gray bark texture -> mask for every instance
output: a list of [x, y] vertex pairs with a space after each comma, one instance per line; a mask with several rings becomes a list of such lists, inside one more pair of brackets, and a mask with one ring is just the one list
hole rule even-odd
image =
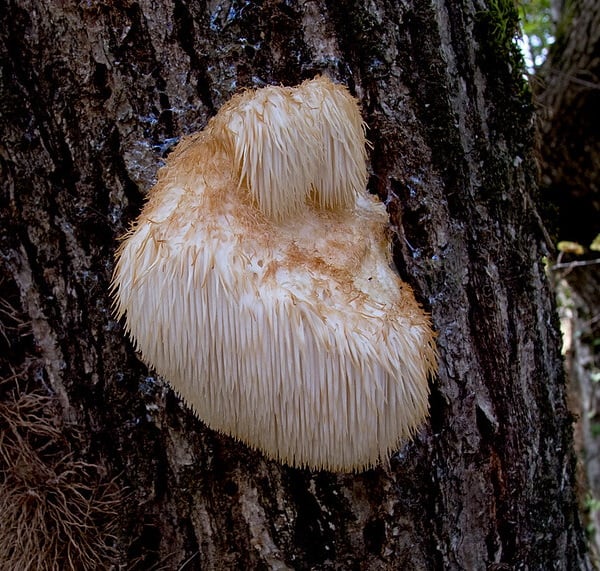
[[[6, 1], [0, 11], [1, 103], [0, 109], [2, 348], [0, 492], [22, 507], [0, 538], [0, 567], [43, 569], [319, 569], [470, 569], [585, 569], [589, 567], [577, 506], [571, 416], [567, 408], [555, 307], [544, 269], [545, 235], [535, 207], [536, 176], [532, 106], [512, 39], [517, 25], [513, 2], [262, 1], [52, 2]], [[432, 381], [431, 418], [415, 439], [401, 448], [386, 465], [358, 474], [339, 475], [285, 467], [206, 427], [138, 359], [111, 312], [109, 285], [118, 240], [139, 212], [161, 162], [180, 136], [202, 129], [211, 115], [239, 88], [275, 84], [294, 85], [321, 72], [346, 85], [359, 98], [371, 143], [369, 189], [386, 201], [395, 235], [395, 265], [434, 319], [440, 354], [439, 377]]]

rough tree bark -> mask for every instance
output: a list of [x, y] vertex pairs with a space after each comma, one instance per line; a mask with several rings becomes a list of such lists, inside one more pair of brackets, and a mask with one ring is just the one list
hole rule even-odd
[[[0, 12], [2, 68], [2, 153], [2, 295], [28, 325], [32, 336], [7, 338], [12, 352], [2, 365], [55, 395], [66, 427], [79, 426], [76, 457], [101, 467], [124, 490], [115, 544], [124, 568], [257, 569], [585, 569], [588, 565], [574, 487], [574, 455], [553, 301], [544, 272], [545, 245], [532, 194], [535, 190], [531, 107], [512, 40], [517, 18], [511, 1], [426, 2], [231, 1], [47, 2], [9, 1]], [[388, 465], [359, 474], [338, 475], [286, 468], [204, 427], [138, 359], [112, 316], [108, 291], [117, 240], [138, 213], [161, 160], [180, 135], [200, 129], [237, 88], [268, 83], [294, 84], [322, 72], [347, 85], [360, 100], [372, 143], [370, 189], [386, 200], [396, 237], [395, 259], [401, 274], [433, 316], [441, 355], [439, 377], [432, 385], [431, 418], [418, 437], [395, 454]], [[5, 315], [6, 331], [17, 331]]]
[[600, 6], [594, 0], [572, 0], [564, 3], [556, 32], [556, 40], [551, 49], [548, 57], [538, 74], [536, 97], [539, 106], [540, 130], [541, 185], [542, 190], [558, 209], [558, 231], [561, 239], [579, 241], [587, 247], [600, 231], [600, 171], [597, 167], [600, 161], [600, 120], [597, 111], [600, 100]]
[[[600, 441], [598, 437], [600, 406], [600, 386], [593, 380], [600, 372], [600, 357], [598, 341], [600, 337], [600, 258], [597, 251], [589, 250], [590, 243], [600, 232], [600, 122], [597, 111], [600, 104], [600, 3], [589, 0], [572, 0], [562, 3], [556, 33], [556, 40], [540, 72], [535, 95], [539, 105], [541, 192], [556, 209], [554, 222], [558, 239], [578, 242], [587, 249], [582, 257], [564, 256], [561, 266], [554, 273], [556, 283], [569, 286], [570, 297], [568, 310], [570, 321], [567, 360], [567, 370], [579, 393], [584, 462], [589, 490], [594, 498], [600, 498]], [[595, 530], [596, 551], [600, 553], [600, 511], [597, 506], [589, 511]]]

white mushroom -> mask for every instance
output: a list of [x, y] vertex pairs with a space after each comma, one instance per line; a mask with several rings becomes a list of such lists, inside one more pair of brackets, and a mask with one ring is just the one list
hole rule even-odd
[[268, 87], [235, 95], [201, 132], [184, 139], [172, 153], [141, 214], [118, 251], [113, 287], [117, 311], [142, 358], [167, 380], [206, 424], [263, 451], [267, 456], [295, 466], [344, 472], [374, 466], [414, 433], [428, 412], [428, 376], [436, 371], [436, 351], [429, 318], [418, 305], [411, 290], [392, 269], [385, 207], [365, 190], [367, 177], [364, 127], [357, 104], [344, 87], [318, 77], [295, 88]]

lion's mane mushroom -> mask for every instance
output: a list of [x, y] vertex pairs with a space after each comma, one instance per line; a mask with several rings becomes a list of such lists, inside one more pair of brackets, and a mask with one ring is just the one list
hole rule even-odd
[[364, 127], [357, 105], [345, 88], [319, 77], [295, 88], [268, 87], [235, 95], [212, 119], [204, 131], [183, 139], [169, 158], [141, 214], [118, 251], [113, 287], [118, 315], [125, 316], [127, 330], [142, 358], [170, 383], [204, 422], [290, 465], [343, 472], [373, 466], [414, 433], [427, 415], [428, 376], [436, 370], [436, 352], [429, 318], [418, 305], [411, 290], [391, 268], [385, 207], [365, 191], [367, 177]]

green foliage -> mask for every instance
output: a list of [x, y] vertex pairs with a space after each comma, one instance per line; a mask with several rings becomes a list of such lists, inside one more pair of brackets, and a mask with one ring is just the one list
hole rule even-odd
[[519, 5], [521, 16], [521, 23], [524, 39], [524, 47], [528, 61], [528, 66], [534, 68], [539, 67], [546, 57], [549, 47], [554, 41], [554, 24], [552, 20], [550, 0], [520, 0]]
[[586, 496], [584, 502], [584, 510], [588, 517], [589, 521], [588, 525], [586, 527], [586, 531], [589, 537], [593, 536], [595, 533], [594, 517], [596, 513], [600, 510], [600, 500], [593, 496], [590, 491]]
[[594, 438], [598, 438], [600, 435], [600, 423], [596, 422], [595, 422], [591, 424], [591, 434]]

